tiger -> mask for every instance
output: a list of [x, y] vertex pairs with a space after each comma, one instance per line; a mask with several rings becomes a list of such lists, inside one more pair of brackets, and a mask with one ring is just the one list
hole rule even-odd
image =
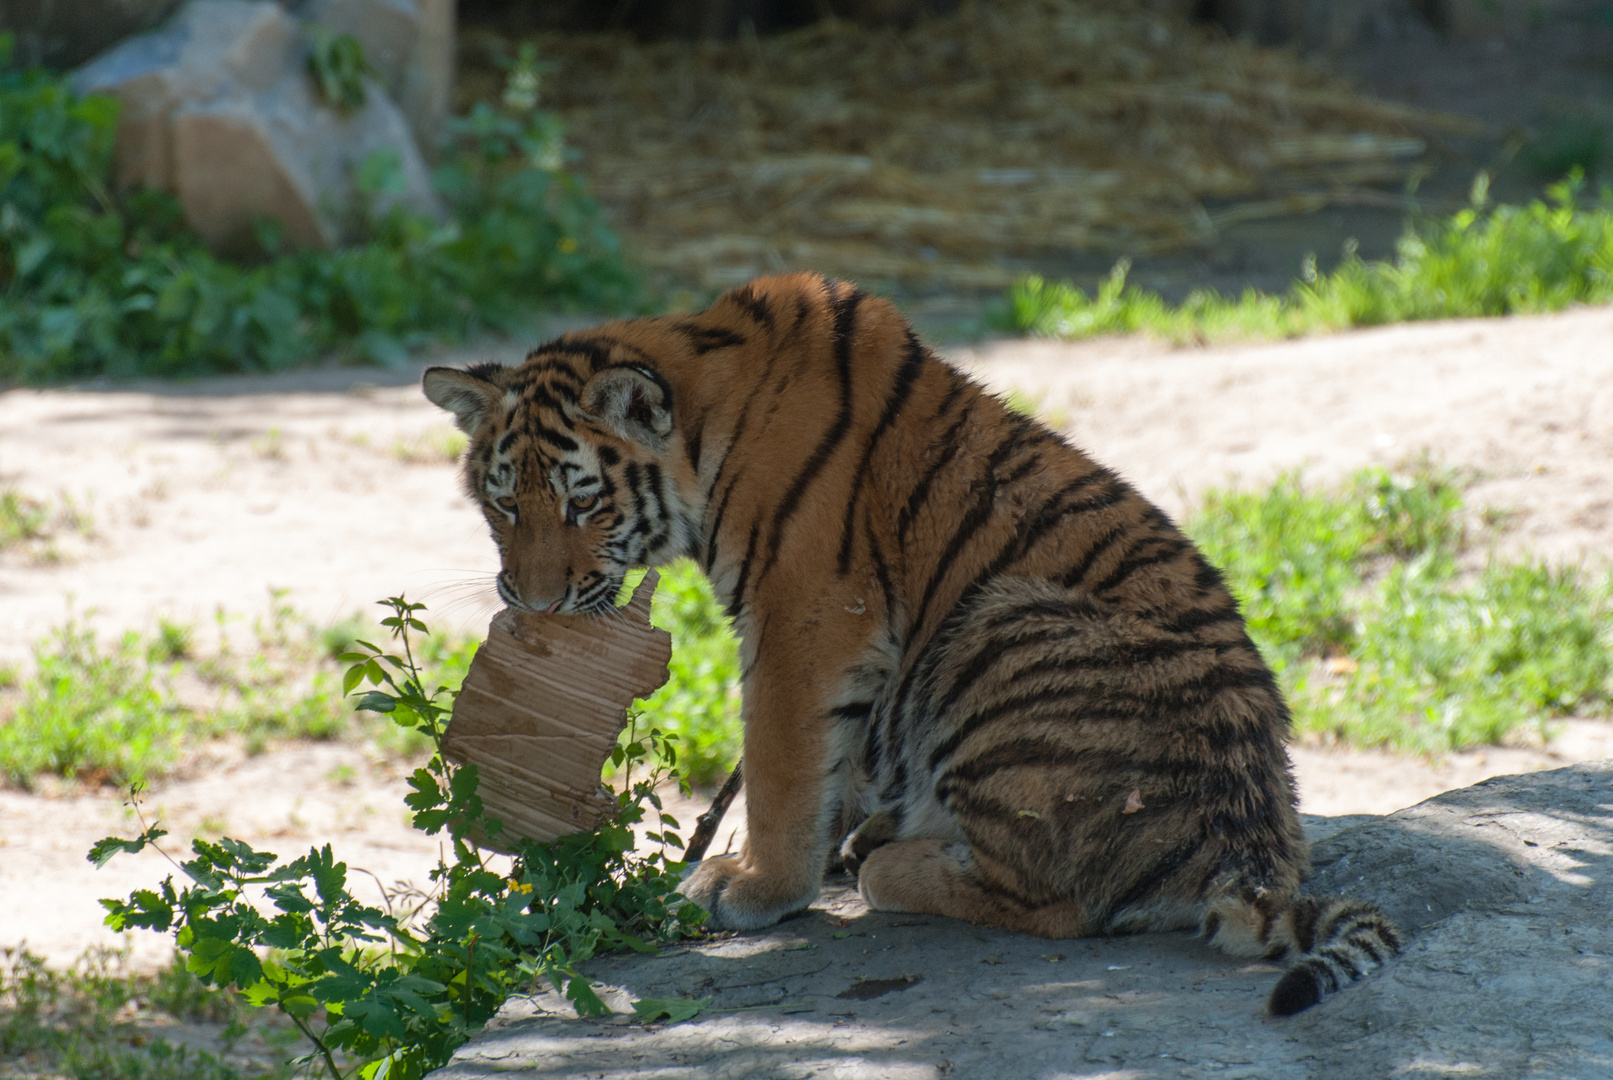
[[870, 909], [942, 916], [1054, 938], [1193, 929], [1232, 955], [1291, 961], [1269, 996], [1270, 1013], [1290, 1016], [1384, 964], [1402, 948], [1396, 927], [1372, 904], [1301, 893], [1309, 867], [1287, 747], [1291, 716], [1223, 578], [1167, 516], [1124, 480], [1036, 420], [1010, 408], [926, 346], [893, 305], [853, 285], [807, 273], [762, 278], [726, 293], [700, 314], [631, 319], [556, 338], [515, 366], [429, 367], [422, 389], [467, 435], [462, 484], [486, 517], [501, 560], [496, 592], [509, 608], [573, 616], [608, 613], [629, 570], [691, 557], [706, 572], [740, 645], [746, 833], [739, 852], [696, 862], [679, 891], [708, 912], [707, 928], [746, 931], [768, 926], [814, 902], [830, 869], [844, 866]]

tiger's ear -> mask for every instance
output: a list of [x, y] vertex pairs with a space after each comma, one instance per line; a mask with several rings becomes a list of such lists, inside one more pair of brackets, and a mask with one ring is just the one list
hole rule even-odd
[[423, 373], [422, 388], [425, 396], [434, 404], [454, 414], [456, 426], [468, 435], [474, 435], [490, 415], [503, 391], [502, 386], [484, 376], [484, 367], [469, 371], [443, 366], [433, 366]]
[[583, 389], [581, 406], [595, 419], [621, 437], [659, 451], [665, 449], [673, 427], [670, 388], [659, 376], [647, 369], [634, 366], [615, 366], [605, 368], [593, 376]]

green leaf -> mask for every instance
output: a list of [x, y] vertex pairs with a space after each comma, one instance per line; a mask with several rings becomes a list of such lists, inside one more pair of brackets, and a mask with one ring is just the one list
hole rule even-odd
[[579, 976], [572, 976], [567, 984], [565, 996], [571, 1001], [579, 1016], [584, 1017], [596, 1017], [609, 1014], [610, 1010], [598, 996], [586, 979]]
[[290, 884], [265, 889], [265, 893], [274, 903], [279, 910], [290, 913], [299, 914], [311, 911], [315, 905], [303, 894], [301, 885]]
[[366, 1033], [377, 1038], [391, 1038], [401, 1041], [407, 1038], [407, 1031], [393, 1004], [377, 995], [372, 994], [360, 999], [346, 1002], [343, 1013], [360, 1023]]
[[334, 861], [331, 845], [327, 843], [318, 852], [311, 871], [317, 891], [326, 906], [334, 905], [342, 901], [351, 899], [345, 891], [347, 868], [346, 863]]
[[713, 998], [705, 997], [699, 999], [677, 998], [660, 999], [656, 998], [645, 998], [633, 1003], [633, 1008], [640, 1022], [646, 1024], [654, 1022], [664, 1016], [670, 1025], [688, 1021], [711, 1005]]
[[249, 948], [237, 947], [231, 952], [229, 968], [231, 977], [237, 987], [243, 990], [263, 982], [263, 967], [257, 956]]
[[408, 779], [409, 786], [414, 789], [404, 800], [406, 805], [415, 810], [423, 810], [440, 806], [443, 801], [443, 792], [436, 779], [426, 768], [418, 768]]
[[393, 696], [382, 691], [369, 691], [359, 696], [354, 706], [355, 711], [368, 711], [380, 713], [392, 713], [397, 706], [397, 700]]
[[135, 890], [127, 902], [104, 898], [98, 902], [110, 912], [103, 922], [116, 931], [122, 931], [132, 928], [143, 928], [165, 933], [172, 926], [175, 906], [175, 898], [170, 879], [164, 881], [162, 894], [149, 890]]
[[104, 867], [109, 860], [120, 852], [137, 853], [167, 834], [166, 830], [154, 826], [144, 831], [138, 838], [130, 840], [114, 837], [104, 838], [93, 845], [86, 858], [98, 868]]

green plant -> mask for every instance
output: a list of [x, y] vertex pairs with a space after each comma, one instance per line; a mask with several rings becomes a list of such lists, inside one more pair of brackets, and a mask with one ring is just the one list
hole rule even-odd
[[[333, 1079], [416, 1078], [445, 1061], [517, 989], [548, 981], [587, 1015], [606, 1009], [576, 965], [601, 949], [654, 949], [653, 941], [694, 933], [704, 913], [674, 897], [679, 865], [660, 852], [636, 855], [630, 826], [661, 805], [654, 789], [676, 759], [669, 741], [657, 730], [615, 748], [615, 765], [649, 764], [651, 769], [619, 794], [619, 816], [596, 833], [563, 837], [551, 844], [511, 841], [517, 853], [508, 870], [496, 869], [472, 837], [500, 838], [501, 824], [487, 817], [477, 793], [476, 767], [451, 765], [441, 754], [441, 734], [454, 690], [442, 685], [428, 691], [410, 633], [427, 634], [419, 605], [392, 597], [386, 625], [400, 651], [392, 654], [364, 641], [340, 658], [349, 663], [343, 691], [364, 690], [355, 704], [429, 736], [438, 752], [410, 778], [415, 825], [430, 834], [446, 833], [453, 854], [433, 871], [431, 895], [407, 911], [363, 905], [347, 889], [348, 870], [327, 845], [289, 863], [231, 838], [192, 841], [193, 857], [179, 867], [191, 882], [178, 890], [171, 875], [155, 890], [138, 890], [126, 900], [103, 900], [113, 929], [148, 928], [173, 934], [187, 967], [205, 986], [236, 987], [251, 1004], [276, 1007], [315, 1045], [310, 1061]], [[96, 863], [158, 843], [165, 832], [153, 825], [132, 840], [107, 838], [89, 856]], [[664, 816], [650, 839], [677, 845], [676, 824]]]
[[56, 539], [66, 533], [73, 533], [85, 538], [94, 535], [94, 525], [88, 510], [63, 491], [53, 501], [32, 498], [10, 488], [0, 491], [0, 552], [10, 548], [19, 548], [34, 561], [51, 562], [61, 557], [55, 545]]
[[1613, 301], [1613, 194], [1605, 190], [1598, 206], [1582, 207], [1578, 200], [1584, 175], [1577, 170], [1549, 189], [1549, 199], [1522, 206], [1490, 206], [1486, 176], [1475, 180], [1471, 207], [1448, 218], [1411, 224], [1400, 241], [1395, 262], [1365, 262], [1347, 248], [1345, 260], [1330, 274], [1309, 273], [1280, 298], [1250, 291], [1235, 299], [1198, 291], [1174, 308], [1155, 293], [1127, 285], [1129, 262], [1122, 259], [1092, 297], [1076, 286], [1028, 276], [1009, 291], [1003, 322], [1011, 330], [1071, 339], [1143, 331], [1178, 342], [1287, 336], [1400, 321], [1554, 311], [1576, 304]]
[[449, 464], [458, 462], [467, 444], [467, 437], [457, 429], [446, 427], [437, 427], [422, 433], [408, 440], [398, 440], [393, 443], [392, 456], [406, 463]]
[[[397, 210], [367, 218], [363, 242], [329, 252], [282, 253], [276, 228], [260, 229], [264, 259], [254, 266], [227, 262], [209, 253], [185, 226], [177, 202], [154, 191], [114, 192], [108, 185], [119, 106], [110, 97], [77, 97], [65, 76], [9, 66], [9, 39], [0, 34], [0, 382], [281, 369], [334, 353], [358, 360], [397, 363], [418, 343], [520, 325], [539, 304], [615, 309], [636, 304], [636, 284], [621, 259], [618, 243], [578, 181], [563, 170], [559, 127], [525, 90], [452, 123], [457, 141], [433, 176], [452, 217], [445, 224]], [[357, 180], [372, 201], [393, 183], [397, 163], [380, 156], [365, 162]], [[512, 85], [536, 85], [538, 64], [526, 53], [512, 73]]]
[[1223, 569], [1232, 583], [1251, 631], [1279, 670], [1302, 655], [1320, 655], [1328, 650], [1349, 651], [1359, 634], [1355, 604], [1364, 573], [1379, 556], [1430, 556], [1447, 560], [1461, 538], [1461, 497], [1451, 477], [1429, 469], [1406, 476], [1378, 468], [1358, 472], [1341, 494], [1305, 490], [1297, 473], [1285, 474], [1265, 493], [1209, 492], [1188, 528], [1211, 562]]
[[189, 658], [192, 654], [193, 629], [190, 625], [177, 623], [165, 618], [159, 618], [157, 633], [147, 647], [147, 657], [154, 663], [169, 663]]
[[366, 101], [365, 78], [375, 78], [376, 72], [365, 57], [362, 44], [350, 34], [333, 32], [316, 24], [309, 27], [312, 44], [307, 64], [324, 100], [333, 107], [345, 111], [353, 111], [363, 107]]

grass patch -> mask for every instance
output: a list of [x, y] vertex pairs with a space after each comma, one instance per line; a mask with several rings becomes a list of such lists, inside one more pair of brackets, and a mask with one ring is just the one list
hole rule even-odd
[[444, 426], [430, 429], [411, 438], [396, 440], [392, 445], [391, 453], [395, 459], [407, 464], [453, 464], [458, 462], [468, 442], [467, 436], [454, 428]]
[[[1461, 489], [1453, 476], [1423, 467], [1404, 473], [1364, 470], [1335, 492], [1309, 490], [1292, 474], [1261, 493], [1211, 492], [1185, 528], [1228, 577], [1254, 639], [1286, 688], [1300, 733], [1427, 754], [1502, 741], [1520, 729], [1546, 733], [1549, 719], [1604, 706], [1613, 688], [1613, 582], [1594, 583], [1579, 571], [1528, 564], [1492, 564], [1472, 581], [1460, 578], [1456, 558], [1465, 543]], [[0, 776], [26, 787], [42, 772], [121, 785], [171, 770], [195, 741], [232, 735], [254, 752], [285, 739], [367, 738], [393, 756], [415, 756], [427, 748], [417, 733], [344, 708], [334, 659], [375, 630], [357, 618], [322, 628], [309, 623], [277, 599], [268, 616], [253, 622], [240, 648], [231, 640], [231, 620], [221, 621], [218, 651], [199, 656], [191, 627], [164, 621], [149, 635], [128, 634], [105, 646], [85, 620], [72, 620], [36, 648], [34, 673], [0, 679]], [[677, 740], [680, 771], [693, 783], [711, 783], [731, 768], [742, 752], [738, 647], [710, 584], [691, 561], [667, 568], [652, 608], [652, 621], [674, 635], [669, 682], [641, 704], [647, 721]], [[438, 634], [421, 640], [421, 660], [433, 684], [459, 685], [476, 650], [476, 639]]]
[[1193, 293], [1179, 305], [1169, 305], [1156, 293], [1127, 285], [1128, 261], [1122, 259], [1092, 297], [1074, 285], [1028, 277], [1009, 290], [1004, 325], [1014, 331], [1068, 339], [1143, 331], [1178, 343], [1224, 339], [1275, 338], [1404, 321], [1546, 312], [1613, 300], [1613, 190], [1604, 188], [1596, 205], [1580, 205], [1583, 174], [1577, 170], [1549, 189], [1548, 199], [1523, 206], [1488, 206], [1486, 176], [1474, 184], [1472, 207], [1445, 219], [1410, 223], [1393, 262], [1362, 261], [1351, 250], [1332, 273], [1318, 274], [1312, 264], [1286, 294], [1274, 296], [1250, 290], [1233, 299], [1210, 291]]
[[[378, 628], [357, 618], [323, 628], [303, 618], [276, 596], [267, 616], [250, 621], [243, 639], [237, 620], [218, 615], [218, 648], [205, 654], [196, 649], [194, 627], [162, 619], [151, 634], [127, 633], [107, 644], [88, 618], [76, 616], [34, 647], [34, 672], [0, 683], [0, 779], [26, 788], [44, 773], [85, 783], [123, 786], [156, 778], [178, 766], [197, 743], [225, 737], [240, 739], [250, 754], [292, 739], [370, 741], [390, 757], [416, 757], [429, 749], [424, 737], [365, 713], [354, 713], [341, 692], [339, 656], [361, 637], [375, 637]], [[422, 663], [429, 676], [450, 686], [461, 683], [477, 643], [470, 638], [434, 634], [421, 641]]]
[[0, 775], [14, 783], [28, 785], [37, 774], [44, 773], [122, 784], [164, 771], [177, 760], [190, 725], [158, 668], [147, 660], [138, 634], [128, 633], [109, 649], [99, 645], [94, 630], [75, 618], [34, 649], [36, 672], [6, 696], [17, 699], [0, 726]]
[[1359, 473], [1338, 492], [1306, 491], [1296, 476], [1285, 477], [1265, 493], [1211, 493], [1186, 529], [1224, 573], [1241, 605], [1252, 636], [1285, 686], [1299, 731], [1359, 746], [1382, 746], [1415, 753], [1436, 753], [1504, 740], [1521, 729], [1547, 736], [1549, 719], [1604, 706], [1613, 688], [1613, 582], [1593, 583], [1581, 571], [1530, 564], [1491, 564], [1473, 581], [1460, 578], [1456, 558], [1463, 544], [1460, 492], [1451, 477], [1425, 469], [1403, 476], [1376, 469]]
[[31, 540], [39, 539], [47, 535], [47, 524], [50, 516], [47, 508], [37, 500], [27, 498], [12, 489], [0, 493], [0, 549]]
[[76, 1080], [239, 1080], [246, 1077], [290, 1077], [294, 1070], [285, 1063], [297, 1041], [295, 1029], [247, 1006], [235, 992], [205, 987], [177, 961], [153, 976], [126, 972], [122, 954], [103, 948], [89, 950], [67, 969], [51, 968], [42, 958], [19, 949], [0, 948], [0, 1075], [24, 1077], [70, 1077]]
[[[452, 218], [445, 224], [402, 212], [367, 216], [362, 242], [331, 252], [286, 253], [274, 227], [259, 229], [259, 260], [250, 265], [218, 259], [185, 227], [176, 201], [153, 191], [116, 193], [109, 182], [119, 104], [112, 97], [77, 97], [63, 75], [9, 67], [10, 38], [0, 33], [0, 328], [0, 382], [38, 383], [94, 376], [173, 375], [282, 369], [332, 355], [385, 363], [399, 362], [417, 344], [519, 325], [540, 305], [612, 310], [637, 304], [637, 286], [594, 202], [562, 165], [565, 151], [555, 119], [536, 107], [538, 63], [529, 51], [513, 64], [511, 87], [499, 104], [481, 104], [451, 124], [458, 143], [432, 178]], [[360, 191], [373, 200], [393, 186], [397, 163], [373, 156], [358, 172]]]
[[[1461, 576], [1456, 558], [1464, 548], [1463, 499], [1457, 477], [1422, 465], [1403, 472], [1367, 469], [1333, 492], [1307, 489], [1295, 474], [1258, 493], [1211, 492], [1185, 528], [1213, 562], [1223, 569], [1245, 615], [1251, 635], [1281, 680], [1302, 735], [1426, 754], [1503, 741], [1521, 731], [1548, 735], [1551, 718], [1604, 708], [1613, 689], [1613, 580], [1598, 584], [1579, 571], [1531, 564], [1492, 564], [1475, 578]], [[675, 635], [670, 681], [642, 705], [647, 721], [679, 739], [679, 765], [696, 784], [718, 780], [740, 756], [742, 741], [738, 648], [710, 586], [692, 563], [681, 562], [666, 570], [653, 607], [653, 622]]]
[[12, 488], [0, 489], [0, 553], [20, 550], [30, 561], [42, 563], [55, 562], [63, 558], [57, 546], [57, 540], [70, 535], [87, 538], [94, 534], [93, 520], [88, 510], [64, 493], [53, 501], [30, 497]]
[[649, 723], [677, 739], [679, 769], [691, 783], [706, 784], [722, 778], [740, 757], [742, 746], [738, 646], [729, 621], [705, 577], [691, 560], [683, 559], [664, 570], [652, 607], [652, 623], [674, 636], [669, 681], [641, 704]]

